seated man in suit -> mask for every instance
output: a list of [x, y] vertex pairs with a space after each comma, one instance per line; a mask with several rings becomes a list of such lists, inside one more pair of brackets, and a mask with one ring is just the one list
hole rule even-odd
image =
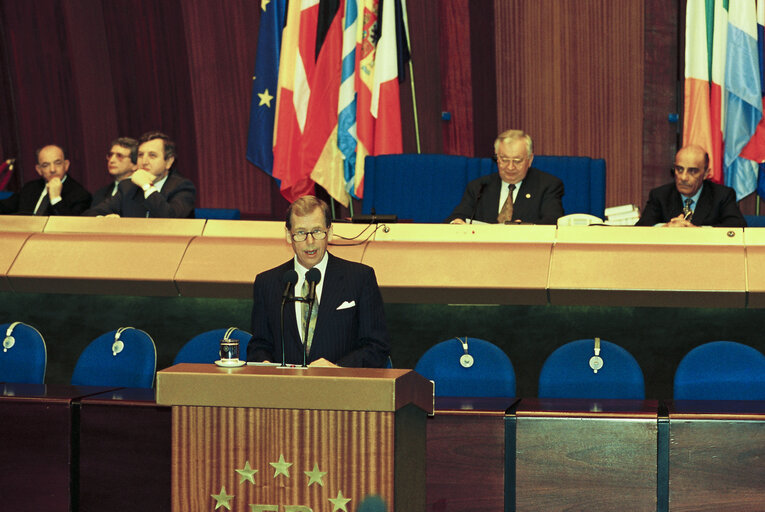
[[532, 167], [533, 156], [532, 137], [520, 130], [508, 130], [499, 134], [494, 144], [498, 172], [481, 177], [469, 183], [461, 201], [446, 221], [455, 224], [463, 224], [475, 220], [487, 223], [515, 223], [556, 224], [558, 218], [563, 216], [562, 197], [564, 193], [563, 183], [556, 177]]
[[144, 217], [165, 218], [183, 218], [193, 216], [196, 193], [193, 183], [171, 169], [175, 161], [175, 143], [166, 135], [160, 132], [150, 132], [143, 135], [139, 141], [138, 154], [138, 168], [131, 176], [129, 180], [124, 180], [118, 185], [118, 193], [86, 211], [83, 215], [98, 216]]
[[714, 183], [705, 179], [710, 175], [709, 156], [701, 146], [691, 145], [682, 148], [677, 152], [674, 165], [671, 172], [674, 177], [674, 182], [650, 190], [649, 199], [636, 226], [653, 226], [659, 224], [671, 227], [719, 226], [728, 227], [746, 227], [746, 222], [737, 205], [735, 191], [728, 187]]
[[130, 178], [137, 167], [138, 140], [128, 137], [121, 137], [114, 140], [110, 145], [110, 149], [106, 156], [108, 172], [113, 181], [96, 191], [93, 195], [91, 207], [95, 206], [112, 196], [116, 195], [118, 188], [120, 182]]
[[77, 216], [86, 210], [91, 200], [91, 194], [68, 174], [70, 163], [65, 157], [64, 150], [58, 145], [48, 145], [36, 150], [37, 164], [35, 168], [41, 178], [27, 183], [22, 187], [20, 192], [0, 201], [0, 214]]
[[326, 203], [312, 196], [304, 196], [292, 203], [287, 211], [285, 236], [294, 253], [294, 258], [257, 276], [253, 287], [252, 338], [247, 347], [247, 361], [282, 362], [282, 352], [287, 364], [302, 364], [304, 357], [304, 337], [307, 320], [307, 303], [287, 301], [283, 314], [284, 334], [281, 329], [280, 308], [287, 284], [287, 274], [296, 271], [298, 276], [294, 296], [307, 297], [306, 275], [309, 270], [319, 269], [321, 277], [315, 290], [316, 304], [311, 315], [305, 351], [311, 366], [382, 367], [386, 364], [390, 349], [388, 340], [381, 295], [373, 269], [365, 265], [337, 258], [326, 251], [333, 234], [330, 210]]

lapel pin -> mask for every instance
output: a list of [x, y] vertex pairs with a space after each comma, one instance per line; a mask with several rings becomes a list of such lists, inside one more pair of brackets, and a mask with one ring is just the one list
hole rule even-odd
[[531, 198], [531, 194], [528, 193], [524, 196], [528, 199]]

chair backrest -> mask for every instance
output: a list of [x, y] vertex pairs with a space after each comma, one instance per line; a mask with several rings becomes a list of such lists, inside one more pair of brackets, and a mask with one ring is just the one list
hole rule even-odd
[[241, 213], [239, 209], [217, 208], [195, 208], [194, 213], [194, 218], [199, 219], [212, 219], [235, 220], [241, 220]]
[[239, 341], [240, 353], [240, 359], [245, 360], [247, 354], [246, 349], [252, 335], [245, 331], [233, 327], [228, 329], [215, 329], [197, 335], [187, 342], [179, 351], [176, 355], [173, 364], [186, 363], [213, 363], [220, 358], [220, 342], [228, 333], [228, 339]]
[[606, 169], [605, 160], [578, 156], [555, 156], [535, 155], [532, 166], [555, 176], [562, 180], [564, 184], [563, 208], [566, 214], [581, 213], [590, 214], [600, 218], [604, 218], [605, 201], [605, 179]]
[[674, 399], [679, 400], [765, 400], [765, 355], [750, 346], [730, 341], [714, 341], [698, 346], [686, 354], [681, 361], [674, 375]]
[[747, 227], [753, 228], [756, 227], [765, 227], [765, 215], [744, 215], [747, 225]]
[[[362, 207], [363, 214], [371, 214], [373, 208], [378, 215], [394, 214], [403, 219], [410, 219], [416, 222], [443, 222], [460, 201], [468, 183], [477, 178], [497, 171], [496, 165], [491, 159], [437, 154], [399, 154], [393, 155], [367, 156], [365, 161], [364, 193]], [[551, 156], [535, 155], [533, 166], [558, 177], [563, 181], [565, 190], [563, 205], [565, 213], [587, 213], [603, 218], [605, 202], [605, 160], [582, 157]]]
[[513, 365], [504, 351], [492, 343], [481, 339], [465, 337], [466, 338], [454, 338], [438, 343], [426, 351], [420, 358], [415, 367], [415, 371], [435, 382], [435, 396], [484, 397], [515, 397], [516, 381]]
[[143, 388], [149, 388], [153, 387], [156, 370], [156, 347], [151, 337], [144, 331], [130, 327], [123, 327], [103, 334], [90, 343], [79, 356], [70, 382], [74, 385], [113, 386]]
[[0, 354], [0, 382], [27, 383], [40, 384], [44, 383], [47, 361], [47, 354], [45, 342], [39, 331], [33, 327], [20, 322], [13, 322], [0, 325], [0, 339], [3, 339], [2, 350]]
[[[538, 394], [539, 398], [584, 398], [605, 399], [609, 398], [630, 399], [645, 399], [644, 377], [641, 368], [633, 356], [620, 346], [604, 340], [599, 340], [600, 350], [597, 356], [595, 339], [580, 339], [568, 343], [558, 348], [545, 360], [540, 374]], [[592, 368], [598, 366], [596, 360], [590, 361], [593, 357], [600, 357], [602, 366], [596, 371]]]

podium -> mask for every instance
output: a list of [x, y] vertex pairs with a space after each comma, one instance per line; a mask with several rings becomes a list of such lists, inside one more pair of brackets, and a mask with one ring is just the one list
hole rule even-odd
[[282, 368], [271, 366], [245, 366], [238, 368], [222, 368], [209, 364], [179, 364], [157, 373], [157, 403], [172, 406], [172, 510], [176, 512], [209, 510], [299, 512], [326, 510], [352, 512], [367, 500], [383, 499], [389, 511], [425, 511], [425, 442], [427, 414], [433, 411], [433, 384], [412, 370], [343, 368]]

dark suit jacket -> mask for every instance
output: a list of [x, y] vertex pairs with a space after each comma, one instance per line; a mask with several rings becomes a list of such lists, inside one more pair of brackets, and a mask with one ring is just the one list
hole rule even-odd
[[[690, 222], [696, 225], [701, 226], [746, 227], [746, 222], [740, 211], [736, 202], [735, 191], [731, 188], [705, 180], [703, 186], [702, 191]], [[652, 226], [659, 223], [666, 223], [683, 212], [683, 201], [673, 182], [651, 190], [648, 201], [636, 226]]]
[[[374, 271], [371, 267], [341, 259], [329, 254], [321, 298], [313, 338], [307, 362], [323, 358], [341, 366], [352, 367], [383, 367], [386, 363], [390, 350], [384, 316], [382, 299]], [[252, 361], [264, 361], [281, 362], [282, 356], [280, 318], [280, 307], [283, 290], [282, 277], [289, 270], [294, 268], [294, 259], [256, 276], [253, 289], [252, 336], [247, 348], [247, 360]], [[293, 303], [288, 302], [284, 309], [284, 343], [287, 364], [303, 364], [303, 344], [300, 338]], [[345, 302], [355, 302], [355, 306], [340, 310], [336, 309]]]
[[91, 208], [96, 206], [105, 200], [112, 196], [112, 191], [114, 187], [114, 180], [107, 185], [98, 189], [93, 195], [91, 204]]
[[[80, 215], [89, 207], [91, 200], [91, 194], [71, 176], [67, 174], [67, 178], [63, 181], [61, 194], [62, 200], [55, 205], [48, 206], [47, 211], [40, 212], [40, 215], [76, 216]], [[19, 193], [14, 194], [10, 197], [0, 201], [0, 213], [5, 214], [34, 215], [34, 210], [46, 183], [42, 177], [24, 185]]]
[[[562, 200], [564, 189], [563, 183], [556, 177], [532, 167], [528, 169], [528, 173], [522, 183], [514, 203], [512, 220], [540, 224], [556, 224], [558, 218], [564, 215]], [[446, 220], [446, 223], [458, 218], [469, 221], [475, 209], [475, 220], [490, 223], [496, 223], [499, 209], [499, 200], [502, 186], [508, 186], [501, 181], [498, 173], [493, 173], [471, 181], [467, 186], [461, 202]]]
[[118, 193], [84, 212], [84, 215], [95, 216], [115, 213], [123, 217], [146, 217], [147, 212], [151, 218], [180, 218], [193, 217], [196, 194], [196, 189], [191, 181], [174, 172], [170, 172], [160, 192], [151, 194], [145, 199], [143, 190], [134, 184], [128, 179], [120, 182]]

